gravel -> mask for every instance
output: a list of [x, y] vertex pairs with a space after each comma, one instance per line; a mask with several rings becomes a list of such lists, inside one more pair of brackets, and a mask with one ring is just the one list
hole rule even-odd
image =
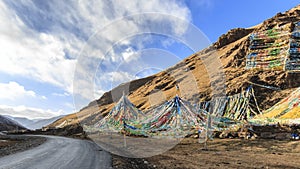
[[8, 155], [13, 154], [17, 152], [24, 151], [31, 148], [36, 147], [42, 144], [46, 141], [46, 138], [38, 137], [26, 136], [8, 135], [0, 135], [0, 157], [2, 157]]

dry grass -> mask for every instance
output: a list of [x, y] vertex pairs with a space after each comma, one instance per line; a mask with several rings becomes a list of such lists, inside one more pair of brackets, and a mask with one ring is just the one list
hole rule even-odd
[[118, 168], [129, 168], [133, 165], [134, 166], [141, 163], [141, 161], [147, 161], [148, 165], [144, 168], [177, 168], [183, 169], [188, 168], [192, 169], [209, 168], [279, 168], [299, 168], [300, 166], [299, 162], [300, 152], [300, 141], [289, 141], [267, 140], [260, 139], [256, 140], [225, 139], [216, 139], [208, 143], [208, 150], [202, 150], [204, 144], [199, 144], [196, 139], [189, 138], [184, 140], [178, 145], [172, 149], [160, 155], [159, 155], [144, 159], [126, 159], [118, 157], [114, 157], [114, 164], [118, 166]]

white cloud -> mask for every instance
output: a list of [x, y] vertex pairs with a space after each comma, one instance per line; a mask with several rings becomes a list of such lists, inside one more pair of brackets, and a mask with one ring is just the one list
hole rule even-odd
[[[2, 47], [0, 51], [1, 60], [0, 65], [0, 71], [6, 73], [14, 75], [21, 75], [36, 80], [53, 84], [62, 88], [69, 92], [72, 92], [72, 81], [76, 60], [65, 59], [65, 50], [74, 51], [74, 44], [64, 43], [61, 38], [53, 34], [42, 33], [29, 28], [20, 18], [1, 1], [0, 4], [0, 20], [2, 21], [2, 25], [0, 29], [0, 43]], [[77, 38], [71, 36], [67, 36], [75, 43], [81, 45]]]
[[94, 98], [96, 99], [101, 97], [105, 92], [105, 90], [97, 89], [94, 91]]
[[[79, 87], [76, 92], [89, 99], [94, 99], [94, 93], [90, 92], [90, 83], [94, 77], [95, 72], [86, 73], [86, 71], [93, 70], [103, 58], [106, 63], [106, 67], [113, 67], [124, 60], [133, 59], [133, 55], [135, 51], [131, 46], [135, 45], [140, 48], [144, 47], [142, 40], [136, 44], [124, 37], [132, 33], [136, 33], [142, 30], [163, 29], [167, 29], [163, 32], [171, 32], [178, 35], [182, 34], [187, 30], [187, 25], [173, 18], [169, 18], [164, 15], [175, 16], [189, 21], [191, 18], [189, 9], [181, 2], [174, 0], [168, 0], [164, 1], [156, 0], [149, 1], [131, 0], [115, 0], [111, 1], [107, 0], [75, 1], [0, 1], [0, 18], [1, 22], [0, 33], [1, 55], [0, 71], [12, 75], [19, 75], [36, 80], [57, 86], [69, 93], [73, 93], [73, 78], [75, 67], [80, 73], [75, 82]], [[103, 76], [106, 77], [112, 77], [118, 82], [123, 82], [135, 78], [129, 77], [126, 73], [122, 75], [113, 72], [115, 70], [107, 70]], [[106, 55], [106, 49], [110, 48], [114, 43], [121, 40], [120, 44], [129, 46], [125, 51], [119, 51], [112, 49], [111, 55]], [[152, 13], [152, 17], [136, 17], [121, 19], [126, 16], [140, 13]], [[119, 20], [118, 24], [108, 29], [104, 29], [97, 34], [93, 34], [111, 23], [118, 18]], [[97, 90], [97, 96], [105, 91], [109, 86], [104, 82]], [[87, 44], [84, 43], [91, 35], [95, 35], [94, 39]], [[80, 53], [85, 60], [77, 60]], [[161, 23], [166, 23], [167, 27], [160, 28]], [[84, 66], [76, 66], [77, 61]], [[85, 51], [81, 50], [85, 44]], [[43, 7], [47, 5], [47, 10]]]
[[73, 103], [66, 102], [64, 105], [69, 108], [73, 110], [75, 109], [75, 107]]
[[35, 40], [33, 39], [22, 40], [22, 35], [19, 40], [11, 37], [4, 37], [6, 36], [0, 33], [0, 43], [3, 48], [0, 51], [0, 56], [5, 56], [1, 58], [0, 67], [0, 71], [10, 74], [17, 75], [21, 75], [44, 82], [47, 82], [63, 88], [64, 89], [70, 92], [72, 91], [72, 75], [74, 71], [76, 61], [64, 59], [63, 44], [56, 38], [51, 35], [41, 34], [40, 38]]
[[65, 97], [70, 96], [70, 94], [66, 92], [62, 93], [52, 93], [53, 96]]
[[25, 89], [24, 86], [21, 85], [15, 82], [10, 82], [8, 83], [0, 83], [0, 99], [8, 99], [13, 101], [19, 98], [30, 97], [36, 97], [36, 93], [34, 91], [28, 90]]
[[121, 54], [123, 57], [124, 61], [129, 62], [132, 60], [137, 59], [138, 56], [139, 58], [139, 55], [137, 55], [137, 51], [136, 53], [133, 48], [130, 47], [128, 48], [123, 52]]
[[44, 118], [44, 119], [53, 117], [65, 114], [66, 113], [62, 110], [55, 111], [51, 110], [45, 110], [37, 108], [23, 106], [19, 106], [11, 107], [13, 106], [0, 105], [0, 114], [3, 115], [8, 115], [16, 117], [24, 117], [30, 119], [35, 119]]
[[135, 76], [130, 74], [126, 72], [112, 72], [107, 74], [109, 75], [107, 76], [110, 76], [112, 80], [112, 82], [118, 84], [130, 81], [131, 80], [135, 79]]

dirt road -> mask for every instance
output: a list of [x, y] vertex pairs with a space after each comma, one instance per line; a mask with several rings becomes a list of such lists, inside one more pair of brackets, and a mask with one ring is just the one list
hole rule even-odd
[[111, 155], [104, 151], [91, 141], [74, 139], [62, 137], [52, 136], [42, 136], [47, 138], [47, 141], [43, 144], [37, 147], [21, 152], [0, 158], [0, 169], [25, 169], [32, 168], [55, 169], [53, 168], [68, 169], [72, 168], [75, 169], [86, 169], [90, 168], [97, 169], [104, 169], [111, 168]]

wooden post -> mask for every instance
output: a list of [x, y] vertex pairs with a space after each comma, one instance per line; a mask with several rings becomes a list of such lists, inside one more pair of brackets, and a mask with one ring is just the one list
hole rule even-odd
[[122, 119], [124, 132], [123, 136], [124, 144], [124, 148], [126, 148], [127, 147], [126, 138], [125, 121], [125, 115], [126, 111], [125, 100], [125, 93], [123, 90], [123, 97], [122, 95], [123, 99], [123, 112], [124, 110], [122, 117], [123, 115]]
[[127, 146], [126, 139], [126, 134], [124, 132], [124, 148], [128, 147]]
[[202, 142], [201, 141], [200, 134], [201, 136], [201, 131], [199, 127], [199, 125], [197, 129], [198, 135], [198, 143]]
[[207, 116], [206, 131], [204, 145], [204, 150], [205, 150], [209, 149], [207, 147], [208, 138], [209, 130], [209, 124], [211, 119], [210, 118], [210, 112], [208, 112]]
[[204, 150], [207, 150], [207, 146], [208, 136], [208, 124], [206, 127], [206, 132], [204, 144]]

